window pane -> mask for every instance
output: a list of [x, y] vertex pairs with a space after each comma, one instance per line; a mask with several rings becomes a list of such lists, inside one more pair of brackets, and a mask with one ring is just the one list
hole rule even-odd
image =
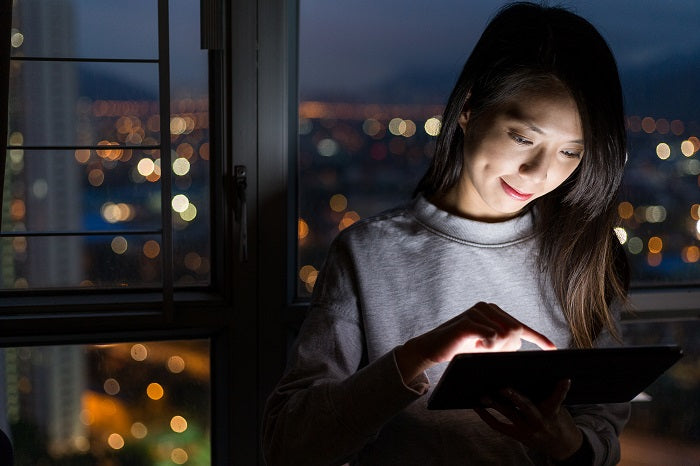
[[183, 212], [173, 211], [174, 241], [174, 270], [175, 284], [180, 286], [209, 285], [211, 276], [210, 229], [210, 173], [209, 154], [210, 150], [208, 76], [208, 51], [200, 49], [200, 3], [187, 0], [170, 0], [171, 62], [171, 133], [173, 172], [173, 196], [186, 196], [187, 206]]
[[[210, 284], [210, 225], [208, 52], [199, 48], [199, 2], [176, 0], [170, 1], [170, 122], [171, 166], [162, 168], [158, 63], [28, 61], [12, 60], [8, 142], [1, 234], [16, 232], [76, 234], [53, 241], [48, 238], [17, 240], [11, 236], [4, 243], [10, 252], [19, 242], [27, 249], [17, 258], [14, 252], [4, 260], [14, 268], [6, 270], [3, 288], [95, 285], [101, 287], [122, 286], [148, 287], [162, 283], [160, 234], [154, 240], [159, 249], [153, 258], [143, 257], [146, 238], [129, 244], [129, 253], [116, 253], [111, 247], [112, 238], [132, 232], [159, 233], [162, 229], [162, 214], [173, 216], [173, 277], [177, 285], [198, 286]], [[22, 28], [26, 20], [33, 29], [48, 34], [58, 27], [66, 34], [84, 34], [77, 31], [63, 31], [85, 23], [86, 19], [125, 18], [119, 33], [129, 35], [129, 48], [155, 51], [147, 56], [158, 59], [156, 2], [132, 2], [78, 1], [31, 2], [24, 0], [15, 4], [14, 28]], [[44, 56], [110, 58], [121, 49], [107, 27], [93, 40], [100, 45], [87, 54], [72, 54], [84, 45], [56, 52], [48, 39], [37, 40], [33, 54]], [[80, 255], [46, 271], [27, 269], [20, 261], [37, 256], [31, 248], [46, 248], [64, 244]], [[172, 190], [166, 194], [173, 208], [161, 213], [162, 170], [172, 170]], [[109, 237], [78, 238], [81, 232], [117, 231]], [[67, 21], [46, 23], [51, 15]], [[129, 15], [139, 15], [138, 19], [128, 21]], [[58, 151], [54, 146], [71, 148]], [[95, 31], [92, 23], [85, 28]]]
[[157, 42], [157, 29], [152, 26], [157, 23], [157, 1], [131, 0], [29, 0], [14, 0], [13, 19], [11, 38], [13, 56], [44, 56], [55, 57], [153, 59], [158, 57]]
[[24, 175], [8, 185], [13, 198], [7, 221], [3, 225], [2, 232], [24, 230], [32, 232], [122, 230], [154, 230], [160, 228], [160, 159], [158, 150], [113, 149], [97, 150], [82, 149], [74, 150], [32, 150], [10, 149], [7, 157], [6, 170], [14, 175]]
[[[331, 239], [346, 225], [409, 199], [433, 152], [437, 122], [433, 117], [440, 114], [463, 64], [487, 22], [504, 1], [469, 3], [407, 1], [397, 8], [394, 1], [359, 1], [351, 11], [337, 3], [314, 0], [300, 1], [299, 217], [298, 294], [307, 297]], [[700, 216], [699, 209], [700, 163], [699, 82], [696, 78], [700, 38], [695, 32], [700, 15], [699, 2], [681, 1], [663, 5], [656, 2], [607, 2], [600, 0], [575, 6], [577, 11], [601, 29], [617, 58], [625, 95], [630, 154], [620, 205], [626, 247], [632, 264], [634, 286], [700, 284]]]
[[158, 68], [155, 64], [34, 62], [13, 61], [11, 77], [9, 143], [13, 145], [35, 146], [40, 145], [90, 145], [119, 143], [128, 145], [157, 144], [160, 139], [158, 124]]
[[71, 288], [84, 287], [107, 288], [148, 288], [162, 285], [161, 235], [139, 235], [122, 233], [118, 234], [87, 236], [4, 236], [0, 242], [3, 268], [0, 277], [0, 289], [38, 289], [67, 287]]
[[211, 464], [210, 429], [211, 384], [210, 379], [210, 347], [208, 339], [175, 341], [6, 348], [0, 351], [1, 392], [7, 415], [1, 421], [4, 432], [10, 432], [15, 451], [15, 464], [19, 466], [45, 464], [77, 465], [94, 464], [104, 465], [111, 464], [154, 466], [162, 464]]

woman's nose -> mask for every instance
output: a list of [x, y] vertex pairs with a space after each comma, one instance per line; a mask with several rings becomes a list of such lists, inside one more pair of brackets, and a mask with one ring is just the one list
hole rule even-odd
[[532, 152], [531, 158], [529, 158], [521, 164], [519, 169], [520, 175], [534, 183], [540, 183], [546, 181], [548, 174], [550, 162], [550, 158], [545, 149], [539, 149]]

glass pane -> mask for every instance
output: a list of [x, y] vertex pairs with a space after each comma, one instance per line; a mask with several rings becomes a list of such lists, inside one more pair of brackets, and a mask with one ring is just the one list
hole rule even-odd
[[5, 348], [0, 351], [1, 396], [7, 409], [0, 425], [10, 436], [14, 445], [16, 466], [33, 466], [42, 464], [79, 465], [115, 465], [152, 466], [168, 464], [211, 465], [210, 422], [211, 400], [210, 345], [208, 340], [182, 340], [174, 341]]
[[[299, 192], [298, 295], [308, 296], [331, 239], [343, 228], [359, 218], [371, 215], [410, 199], [416, 183], [431, 159], [441, 111], [468, 55], [487, 22], [506, 1], [470, 2], [402, 2], [399, 8], [392, 1], [358, 1], [350, 11], [338, 3], [315, 0], [300, 1], [299, 88]], [[700, 81], [696, 80], [700, 38], [695, 32], [700, 15], [700, 3], [688, 1], [660, 4], [656, 2], [609, 2], [598, 0], [577, 4], [575, 10], [596, 25], [609, 42], [618, 61], [624, 91], [630, 142], [630, 155], [620, 206], [635, 286], [700, 284], [700, 196], [700, 122]]]
[[[159, 146], [161, 142], [158, 65], [151, 63], [108, 63], [34, 62], [13, 60], [11, 72], [9, 147], [4, 184], [2, 234], [17, 231], [157, 231], [161, 230], [161, 171]], [[172, 0], [170, 5], [171, 118], [170, 122], [172, 186], [173, 244], [175, 282], [180, 285], [209, 285], [211, 273], [210, 240], [209, 97], [208, 52], [199, 48], [199, 2]], [[157, 2], [53, 1], [32, 2], [21, 0], [15, 8], [14, 28], [23, 28], [23, 21], [35, 18], [32, 27], [47, 33], [85, 23], [86, 19], [139, 17], [120, 24], [120, 35], [129, 30], [128, 48], [157, 52]], [[68, 261], [62, 266], [75, 268], [63, 277], [32, 272], [20, 285], [49, 287], [88, 283], [97, 286], [118, 286], [125, 281], [122, 276], [127, 270], [129, 286], [150, 286], [161, 282], [160, 256], [154, 273], [152, 260], [130, 260], [128, 254], [110, 256], [112, 262], [102, 262], [101, 254], [108, 254], [111, 238], [92, 241], [88, 248], [83, 240], [60, 238], [57, 244], [74, 241], [82, 259]], [[113, 34], [110, 40], [96, 40], [100, 46], [88, 53], [67, 56], [113, 57], [122, 47]], [[108, 148], [103, 149], [39, 150], [21, 149], [16, 146], [117, 146], [148, 146], [143, 149]], [[7, 260], [13, 264], [2, 285], [7, 288], [15, 288], [17, 262], [11, 254]], [[67, 20], [48, 24], [45, 20], [52, 15]], [[27, 240], [29, 244], [53, 244], [46, 239]], [[84, 27], [96, 34], [93, 24]], [[110, 29], [98, 29], [104, 36]]]
[[157, 0], [121, 0], [117, 2], [110, 0], [14, 0], [13, 5], [13, 18], [11, 40], [13, 56], [44, 57], [51, 57], [151, 59], [157, 58], [157, 29], [152, 26], [157, 23]]
[[209, 152], [210, 148], [208, 78], [208, 51], [200, 49], [199, 39], [200, 35], [199, 3], [188, 0], [170, 0], [171, 86], [171, 139], [173, 167], [173, 195], [187, 202], [173, 212], [174, 242], [174, 283], [181, 286], [208, 285], [211, 277], [210, 210], [210, 175]]
[[2, 272], [0, 276], [0, 289], [40, 289], [66, 287], [115, 288], [131, 287], [138, 288], [162, 286], [161, 235], [139, 235], [122, 233], [116, 234], [89, 236], [7, 236], [0, 239], [0, 250], [2, 254]]
[[130, 145], [155, 144], [159, 142], [158, 66], [153, 64], [94, 63], [32, 62], [13, 61], [10, 86], [10, 127], [8, 139], [9, 145], [89, 145], [122, 143]]
[[158, 230], [161, 224], [160, 171], [160, 159], [158, 150], [107, 149], [103, 150], [58, 150], [48, 151], [12, 149], [8, 151], [6, 169], [12, 176], [13, 182], [8, 185], [11, 197], [8, 216], [2, 227], [2, 232], [20, 231], [41, 232], [120, 230]]
[[623, 326], [625, 342], [631, 345], [664, 344], [678, 344], [684, 349], [684, 357], [645, 391], [651, 399], [634, 403], [631, 418], [621, 437], [623, 457], [622, 465], [657, 464], [671, 465], [694, 464], [700, 459], [700, 373], [698, 369], [700, 365], [700, 321], [678, 321], [674, 322], [630, 323]]

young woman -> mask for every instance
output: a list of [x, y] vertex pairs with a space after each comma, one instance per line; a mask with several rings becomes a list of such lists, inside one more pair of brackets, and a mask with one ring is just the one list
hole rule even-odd
[[626, 290], [626, 263], [613, 233], [615, 209], [613, 203], [622, 177], [626, 145], [620, 84], [614, 59], [603, 38], [587, 21], [563, 9], [516, 3], [502, 10], [489, 24], [469, 58], [448, 101], [434, 159], [410, 204], [358, 223], [342, 232], [333, 244], [316, 285], [309, 312], [292, 355], [288, 371], [267, 403], [264, 427], [264, 448], [269, 465], [358, 464], [368, 465], [493, 464], [615, 464], [619, 458], [618, 436], [628, 415], [628, 404], [562, 407], [570, 382], [561, 380], [548, 399], [536, 404], [511, 389], [484, 401], [483, 410], [428, 411], [427, 396], [452, 356], [464, 352], [590, 347], [599, 343], [602, 334], [616, 333], [611, 303], [624, 301]]

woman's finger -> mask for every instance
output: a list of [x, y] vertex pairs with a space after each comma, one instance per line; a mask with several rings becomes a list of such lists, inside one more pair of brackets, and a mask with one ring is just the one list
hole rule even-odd
[[491, 303], [484, 303], [493, 313], [492, 315], [504, 322], [511, 328], [518, 328], [521, 332], [520, 338], [533, 343], [545, 350], [552, 350], [557, 349], [555, 344], [545, 336], [519, 321], [495, 304]]
[[513, 409], [519, 418], [526, 421], [531, 426], [542, 426], [544, 422], [543, 416], [540, 410], [529, 398], [510, 388], [506, 388], [499, 392], [500, 397], [504, 400], [503, 404], [510, 403]]
[[474, 410], [481, 419], [488, 425], [495, 430], [518, 440], [522, 437], [520, 430], [512, 424], [506, 423], [499, 420], [490, 413], [490, 412], [483, 408], [475, 408]]
[[559, 381], [556, 385], [554, 390], [551, 395], [540, 404], [540, 411], [546, 416], [553, 414], [559, 410], [568, 393], [571, 386], [571, 379], [565, 379]]
[[523, 331], [520, 338], [535, 344], [539, 347], [544, 350], [556, 350], [557, 348], [555, 344], [544, 335], [528, 327], [523, 324]]

